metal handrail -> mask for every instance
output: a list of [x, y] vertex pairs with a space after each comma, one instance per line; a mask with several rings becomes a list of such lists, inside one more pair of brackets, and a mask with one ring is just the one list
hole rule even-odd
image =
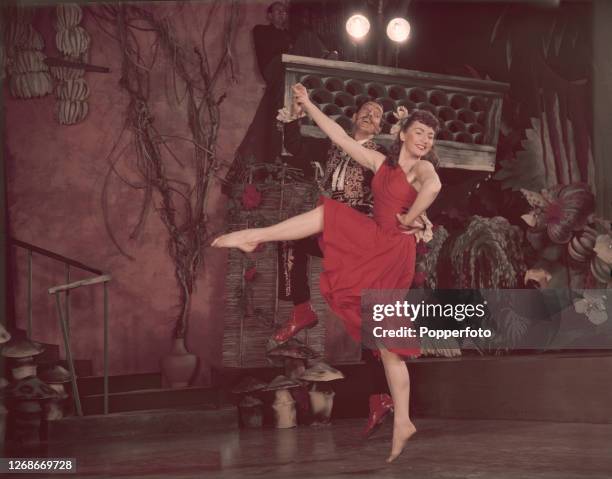
[[85, 286], [89, 286], [102, 283], [104, 287], [104, 337], [103, 335], [104, 349], [104, 414], [108, 414], [109, 410], [108, 366], [108, 294], [107, 283], [112, 279], [110, 275], [102, 275], [95, 277], [50, 288], [47, 293], [54, 295], [56, 300], [56, 306], [62, 330], [66, 351], [66, 356], [70, 370], [71, 376], [71, 382], [77, 415], [82, 416], [82, 410], [76, 377], [76, 373], [70, 344], [70, 340], [68, 326], [61, 304], [60, 297], [60, 293], [68, 294], [73, 289]]
[[[71, 375], [71, 382], [77, 415], [83, 415], [70, 342], [70, 332], [69, 328], [70, 308], [69, 297], [71, 290], [85, 286], [89, 286], [102, 283], [104, 290], [104, 337], [104, 415], [109, 413], [109, 378], [108, 369], [109, 363], [108, 352], [109, 348], [108, 321], [108, 283], [113, 277], [95, 268], [37, 246], [12, 238], [8, 238], [11, 243], [28, 251], [28, 338], [31, 338], [32, 324], [32, 252], [37, 253], [65, 264], [66, 268], [66, 277], [67, 283], [49, 288], [48, 293], [55, 296], [57, 309], [63, 336], [67, 360]], [[70, 266], [96, 274], [97, 276], [74, 282], [70, 282]], [[60, 299], [60, 293], [65, 293], [65, 311], [63, 311]]]
[[79, 287], [102, 283], [110, 281], [113, 278], [109, 275], [101, 275], [95, 277], [70, 283], [49, 288], [48, 293], [53, 294], [78, 288]]
[[45, 249], [26, 242], [21, 241], [14, 238], [10, 238], [10, 242], [14, 245], [30, 251], [35, 252], [77, 268], [99, 275], [105, 274], [102, 271], [84, 264], [72, 259]]

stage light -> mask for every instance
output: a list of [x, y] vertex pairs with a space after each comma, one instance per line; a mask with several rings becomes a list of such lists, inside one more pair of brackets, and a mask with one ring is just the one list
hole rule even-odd
[[410, 24], [406, 19], [402, 18], [393, 18], [388, 24], [386, 31], [388, 37], [393, 41], [399, 43], [406, 41], [408, 39], [410, 32]]
[[358, 39], [362, 38], [369, 32], [370, 28], [370, 23], [366, 17], [359, 14], [357, 14], [352, 16], [347, 20], [346, 25], [346, 30], [353, 38]]

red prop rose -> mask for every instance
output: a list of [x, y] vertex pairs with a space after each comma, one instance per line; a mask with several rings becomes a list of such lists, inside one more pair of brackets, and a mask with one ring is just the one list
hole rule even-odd
[[426, 273], [422, 271], [416, 271], [413, 280], [413, 287], [420, 287], [424, 285], [425, 283], [426, 277]]
[[247, 184], [245, 187], [241, 198], [243, 207], [247, 210], [256, 209], [260, 204], [262, 199], [262, 195], [253, 184]]
[[253, 266], [245, 271], [244, 275], [244, 279], [246, 282], [250, 282], [253, 281], [257, 273], [257, 270], [255, 266]]
[[425, 242], [424, 241], [420, 241], [417, 243], [416, 250], [417, 255], [425, 255], [429, 252], [429, 248]]

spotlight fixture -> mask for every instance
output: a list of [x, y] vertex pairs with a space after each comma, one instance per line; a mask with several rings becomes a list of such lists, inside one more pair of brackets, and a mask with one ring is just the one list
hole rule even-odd
[[410, 23], [406, 19], [398, 17], [393, 19], [388, 23], [386, 31], [388, 37], [393, 41], [399, 43], [403, 42], [407, 40], [410, 34]]
[[346, 29], [350, 36], [356, 39], [360, 39], [364, 37], [369, 32], [370, 28], [370, 23], [366, 17], [360, 14], [357, 14], [352, 16], [347, 20], [346, 25]]

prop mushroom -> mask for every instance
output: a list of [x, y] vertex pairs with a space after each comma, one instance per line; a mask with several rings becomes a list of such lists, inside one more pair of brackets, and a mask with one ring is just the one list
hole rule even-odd
[[263, 424], [263, 413], [262, 408], [263, 402], [259, 399], [251, 395], [251, 394], [264, 389], [266, 384], [253, 377], [245, 377], [230, 391], [235, 394], [245, 395], [238, 405], [241, 425], [246, 428], [260, 428]]
[[2, 355], [10, 360], [11, 371], [14, 379], [19, 380], [31, 376], [36, 376], [37, 367], [33, 357], [45, 351], [42, 345], [24, 338], [14, 338], [2, 348]]
[[285, 376], [291, 379], [297, 379], [303, 374], [306, 368], [306, 361], [318, 357], [317, 353], [304, 343], [297, 339], [293, 338], [288, 341], [271, 349], [267, 352], [267, 356], [271, 359], [274, 364], [274, 359], [282, 359], [283, 364], [285, 371]]
[[63, 385], [71, 380], [71, 375], [66, 369], [59, 365], [57, 365], [40, 373], [40, 379], [58, 393], [58, 396], [51, 398], [44, 402], [43, 407], [45, 419], [49, 421], [62, 419], [64, 416], [64, 404], [68, 395]]
[[318, 362], [303, 373], [300, 379], [312, 383], [309, 393], [311, 407], [313, 418], [312, 425], [325, 425], [330, 424], [333, 405], [333, 399], [335, 394], [329, 382], [344, 378], [344, 374], [324, 362]]
[[8, 342], [11, 338], [10, 334], [1, 323], [0, 325], [0, 344], [4, 344]]
[[[6, 417], [7, 411], [3, 404], [3, 401], [0, 401], [0, 450], [3, 450], [4, 446], [4, 441], [6, 429]], [[7, 343], [11, 339], [11, 335], [5, 328], [1, 323], [0, 326], [0, 345]], [[8, 385], [8, 381], [4, 378], [0, 376], [0, 398], [4, 398], [4, 390]]]
[[7, 387], [6, 394], [8, 401], [7, 403], [10, 414], [14, 416], [14, 438], [25, 445], [30, 445], [37, 444], [40, 439], [39, 435], [42, 409], [39, 401], [59, 397], [56, 391], [36, 377], [28, 377], [17, 382]]
[[276, 428], [291, 428], [297, 426], [297, 419], [295, 406], [295, 402], [289, 390], [301, 386], [300, 382], [287, 378], [286, 376], [280, 375], [275, 378], [265, 389], [267, 391], [275, 391], [275, 399], [272, 405], [274, 412], [274, 420]]
[[[6, 432], [6, 422], [7, 410], [4, 406], [4, 401], [0, 399], [0, 450], [4, 450], [4, 440]], [[9, 383], [5, 378], [0, 377], [0, 398], [4, 398], [6, 389]]]

